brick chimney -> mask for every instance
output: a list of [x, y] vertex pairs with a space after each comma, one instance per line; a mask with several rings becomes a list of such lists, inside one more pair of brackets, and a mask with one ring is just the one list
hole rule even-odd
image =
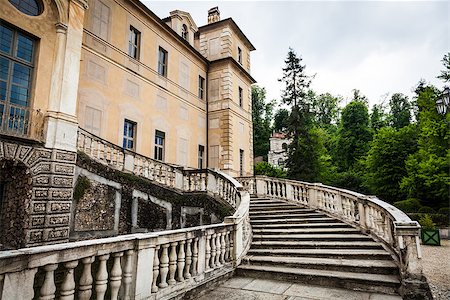
[[220, 21], [220, 12], [218, 8], [219, 7], [214, 7], [208, 10], [208, 24], [214, 23], [215, 22]]

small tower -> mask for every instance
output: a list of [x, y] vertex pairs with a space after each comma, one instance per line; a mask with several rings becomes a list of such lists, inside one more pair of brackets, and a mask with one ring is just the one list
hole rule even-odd
[[208, 10], [208, 24], [214, 23], [220, 21], [220, 12], [218, 8], [219, 7], [214, 7]]

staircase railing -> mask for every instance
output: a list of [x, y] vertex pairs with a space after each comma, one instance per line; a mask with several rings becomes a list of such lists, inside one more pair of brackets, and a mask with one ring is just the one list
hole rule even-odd
[[422, 275], [422, 269], [420, 261], [421, 253], [419, 238], [420, 225], [416, 221], [412, 221], [404, 212], [374, 196], [369, 196], [343, 189], [327, 186], [320, 183], [311, 183], [260, 176], [253, 177], [241, 177], [236, 179], [251, 193], [260, 196], [281, 199], [308, 207], [321, 210], [343, 221], [350, 223], [380, 240], [397, 256], [403, 277], [411, 276], [416, 277]]

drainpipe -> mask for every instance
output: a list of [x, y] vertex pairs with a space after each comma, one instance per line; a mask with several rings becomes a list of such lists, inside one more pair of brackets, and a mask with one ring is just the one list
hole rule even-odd
[[208, 97], [209, 91], [208, 85], [209, 79], [208, 81], [209, 75], [209, 69], [210, 65], [208, 61], [207, 66], [207, 68], [205, 82], [205, 91], [206, 111], [206, 147], [205, 151], [206, 155], [206, 168], [210, 167], [209, 166], [209, 101]]

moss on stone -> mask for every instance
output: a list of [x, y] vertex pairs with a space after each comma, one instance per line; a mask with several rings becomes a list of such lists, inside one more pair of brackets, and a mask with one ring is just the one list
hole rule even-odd
[[73, 196], [75, 201], [77, 201], [81, 199], [84, 195], [87, 189], [88, 190], [91, 186], [91, 184], [88, 178], [80, 175], [76, 183]]

